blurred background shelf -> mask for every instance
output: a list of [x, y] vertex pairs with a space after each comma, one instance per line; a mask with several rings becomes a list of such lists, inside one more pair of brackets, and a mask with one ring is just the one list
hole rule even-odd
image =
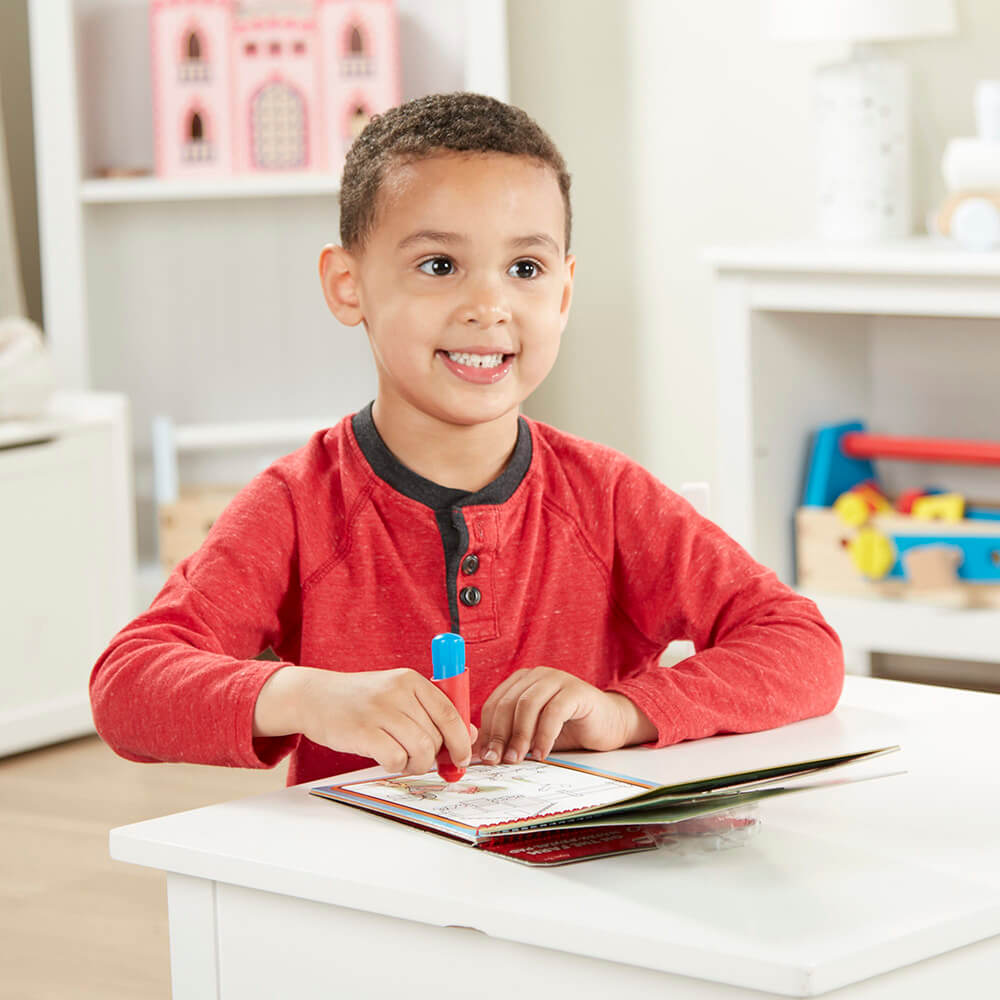
[[339, 178], [331, 175], [294, 173], [287, 174], [240, 176], [208, 180], [176, 180], [153, 177], [104, 179], [96, 178], [83, 181], [80, 187], [80, 199], [86, 204], [101, 204], [166, 201], [184, 201], [206, 199], [235, 199], [316, 196], [337, 196], [339, 189]]
[[803, 595], [815, 601], [826, 619], [843, 637], [868, 650], [894, 654], [995, 662], [1000, 660], [1000, 611], [992, 609], [954, 609], [913, 602], [850, 597], [803, 590]]
[[[713, 248], [704, 255], [714, 271], [714, 319], [719, 376], [718, 461], [715, 513], [718, 523], [786, 582], [795, 585], [794, 514], [801, 501], [810, 436], [820, 426], [859, 418], [873, 431], [893, 434], [987, 440], [997, 439], [996, 372], [1000, 370], [1000, 253], [973, 253], [927, 236], [858, 247], [807, 241]], [[976, 668], [1000, 691], [1000, 611], [944, 608], [915, 602], [809, 592], [843, 640], [849, 670], [864, 673], [876, 665], [905, 678], [905, 657], [946, 661], [925, 670], [925, 676], [948, 683], [964, 660], [984, 665]], [[972, 498], [1000, 498], [1000, 472], [994, 467], [943, 466], [907, 461], [878, 463], [880, 479], [890, 495], [936, 482]]]

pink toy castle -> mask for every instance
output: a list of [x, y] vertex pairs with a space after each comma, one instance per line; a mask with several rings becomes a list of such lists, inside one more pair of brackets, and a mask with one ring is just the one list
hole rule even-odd
[[212, 176], [251, 171], [324, 171], [339, 175], [348, 146], [372, 116], [401, 102], [395, 0], [318, 0], [267, 4], [229, 0], [151, 0], [151, 32], [156, 172], [162, 176]]

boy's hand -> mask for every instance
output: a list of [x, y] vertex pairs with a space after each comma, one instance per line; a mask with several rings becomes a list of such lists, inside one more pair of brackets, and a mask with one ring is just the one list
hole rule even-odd
[[655, 738], [656, 730], [645, 716], [624, 695], [602, 691], [572, 674], [546, 667], [518, 670], [496, 688], [483, 706], [479, 736], [474, 748], [485, 763], [520, 763], [529, 752], [540, 760], [554, 749], [573, 749], [612, 750], [633, 742]]
[[[444, 743], [457, 767], [468, 765], [475, 728], [471, 735], [450, 699], [428, 679], [410, 669], [363, 672], [340, 672], [314, 668], [288, 667], [273, 674], [275, 696], [286, 698], [285, 724], [276, 726], [292, 732], [300, 732], [313, 742], [339, 751], [371, 757], [389, 772], [415, 774], [436, 770], [436, 755]], [[270, 680], [262, 690], [255, 713], [255, 735], [277, 735], [266, 720]], [[293, 719], [298, 725], [288, 728]]]

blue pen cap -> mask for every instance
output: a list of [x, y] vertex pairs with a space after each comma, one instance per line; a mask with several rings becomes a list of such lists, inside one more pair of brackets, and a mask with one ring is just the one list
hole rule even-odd
[[433, 675], [433, 680], [442, 680], [461, 674], [465, 669], [465, 648], [464, 641], [460, 635], [448, 632], [437, 635], [432, 639], [431, 648]]

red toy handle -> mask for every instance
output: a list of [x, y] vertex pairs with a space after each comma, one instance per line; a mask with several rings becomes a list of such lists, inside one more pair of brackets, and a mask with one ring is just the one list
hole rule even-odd
[[1000, 442], [898, 436], [877, 434], [852, 430], [841, 437], [840, 446], [844, 455], [850, 458], [863, 459], [881, 458], [954, 464], [987, 465], [1000, 465]]
[[[447, 695], [459, 712], [471, 735], [469, 684], [468, 670], [463, 670], [460, 674], [447, 678], [431, 681]], [[447, 782], [456, 782], [464, 776], [466, 769], [455, 765], [446, 747], [442, 746], [437, 757], [437, 769], [440, 776]]]

